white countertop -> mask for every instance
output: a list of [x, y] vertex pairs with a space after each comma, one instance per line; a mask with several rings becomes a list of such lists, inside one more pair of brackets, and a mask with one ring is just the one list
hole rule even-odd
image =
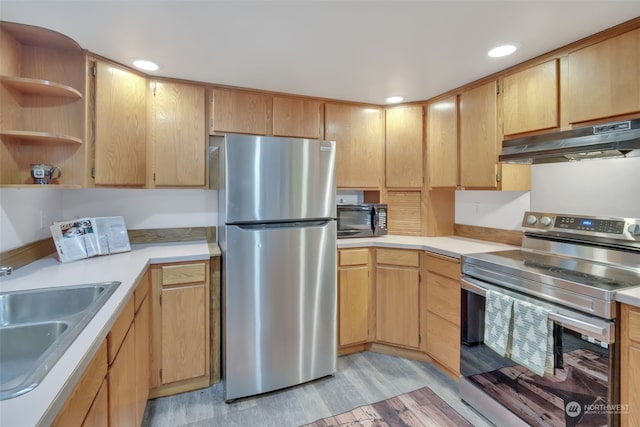
[[405, 236], [395, 235], [388, 235], [379, 237], [339, 239], [337, 245], [338, 249], [373, 246], [374, 247], [385, 247], [424, 250], [455, 258], [459, 258], [463, 255], [473, 253], [491, 252], [503, 250], [514, 249], [515, 247], [509, 245], [478, 240], [455, 236], [439, 237]]
[[210, 245], [205, 241], [188, 242], [133, 245], [131, 252], [91, 258], [67, 263], [60, 263], [54, 256], [46, 257], [14, 271], [12, 275], [0, 278], [0, 291], [5, 292], [9, 291], [85, 284], [109, 281], [121, 281], [120, 285], [35, 389], [18, 397], [0, 401], [0, 426], [21, 427], [48, 426], [53, 420], [72, 391], [84, 370], [100, 346], [132, 294], [136, 283], [149, 264], [209, 259], [213, 255], [219, 255], [219, 250], [216, 245]]
[[616, 300], [619, 302], [635, 306], [640, 308], [640, 287], [637, 287], [624, 291], [616, 292]]

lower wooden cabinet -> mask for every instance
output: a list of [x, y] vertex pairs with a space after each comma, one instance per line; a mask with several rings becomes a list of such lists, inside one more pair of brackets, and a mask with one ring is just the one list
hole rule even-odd
[[457, 379], [459, 375], [460, 342], [460, 263], [458, 259], [428, 253], [425, 258], [427, 271], [426, 284], [427, 315], [426, 320], [426, 352], [434, 361], [445, 368], [448, 373]]
[[136, 301], [136, 311], [134, 319], [135, 332], [135, 426], [141, 425], [149, 394], [150, 360], [150, 299], [148, 290], [150, 286], [148, 271], [138, 285], [134, 294], [134, 298], [142, 301]]
[[209, 261], [202, 261], [157, 265], [152, 267], [152, 337], [151, 398], [210, 386], [210, 339], [209, 326], [210, 322], [209, 305], [210, 280], [209, 273]]
[[338, 250], [338, 341], [339, 349], [355, 344], [371, 341], [372, 337], [371, 321], [370, 317], [371, 297], [370, 252], [368, 248]]
[[135, 362], [136, 358], [135, 351], [135, 324], [131, 323], [128, 331], [110, 367], [107, 375], [109, 390], [109, 397], [108, 401], [110, 426], [136, 426], [136, 366]]
[[419, 252], [411, 250], [391, 249], [376, 249], [376, 341], [414, 348], [418, 348], [420, 344], [419, 321], [420, 303], [420, 291]]
[[621, 308], [621, 339], [620, 362], [620, 369], [621, 403], [626, 406], [626, 410], [623, 410], [621, 416], [621, 426], [640, 426], [640, 371], [638, 368], [640, 365], [640, 308], [633, 307], [622, 303]]
[[103, 381], [90, 409], [89, 410], [82, 425], [84, 427], [109, 427], [108, 419], [108, 384], [105, 378]]

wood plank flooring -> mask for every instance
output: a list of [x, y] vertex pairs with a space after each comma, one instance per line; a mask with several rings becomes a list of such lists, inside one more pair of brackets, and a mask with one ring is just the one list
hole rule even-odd
[[[295, 427], [314, 422], [322, 418], [343, 413], [364, 405], [371, 404], [427, 386], [439, 397], [473, 425], [478, 426], [492, 426], [489, 422], [459, 399], [457, 383], [430, 364], [371, 352], [364, 352], [338, 358], [336, 375], [281, 391], [244, 399], [228, 404], [224, 403], [222, 384], [217, 384], [206, 389], [148, 401], [143, 423], [144, 427], [198, 427], [202, 426], [239, 427], [252, 426]], [[439, 425], [435, 419], [433, 425]]]

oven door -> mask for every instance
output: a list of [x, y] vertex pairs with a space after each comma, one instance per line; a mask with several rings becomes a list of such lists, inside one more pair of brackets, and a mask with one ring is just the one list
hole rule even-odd
[[[462, 276], [461, 373], [460, 397], [499, 426], [595, 426], [618, 425], [620, 408], [614, 405], [618, 402], [614, 322], [593, 317], [468, 277]], [[510, 359], [501, 356], [484, 344], [484, 329], [485, 295], [488, 288], [518, 299], [549, 309], [549, 319], [553, 321], [555, 373], [540, 376]]]

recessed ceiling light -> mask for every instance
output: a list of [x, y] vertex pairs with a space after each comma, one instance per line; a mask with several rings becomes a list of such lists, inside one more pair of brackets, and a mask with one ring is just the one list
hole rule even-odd
[[488, 56], [493, 57], [501, 57], [509, 55], [515, 52], [516, 50], [516, 46], [512, 45], [503, 45], [492, 49], [488, 52]]
[[159, 69], [159, 66], [155, 63], [151, 61], [142, 59], [138, 59], [133, 61], [133, 64], [136, 68], [147, 71], [154, 71]]
[[398, 103], [403, 101], [403, 97], [399, 96], [393, 96], [386, 98], [386, 102], [389, 103]]

